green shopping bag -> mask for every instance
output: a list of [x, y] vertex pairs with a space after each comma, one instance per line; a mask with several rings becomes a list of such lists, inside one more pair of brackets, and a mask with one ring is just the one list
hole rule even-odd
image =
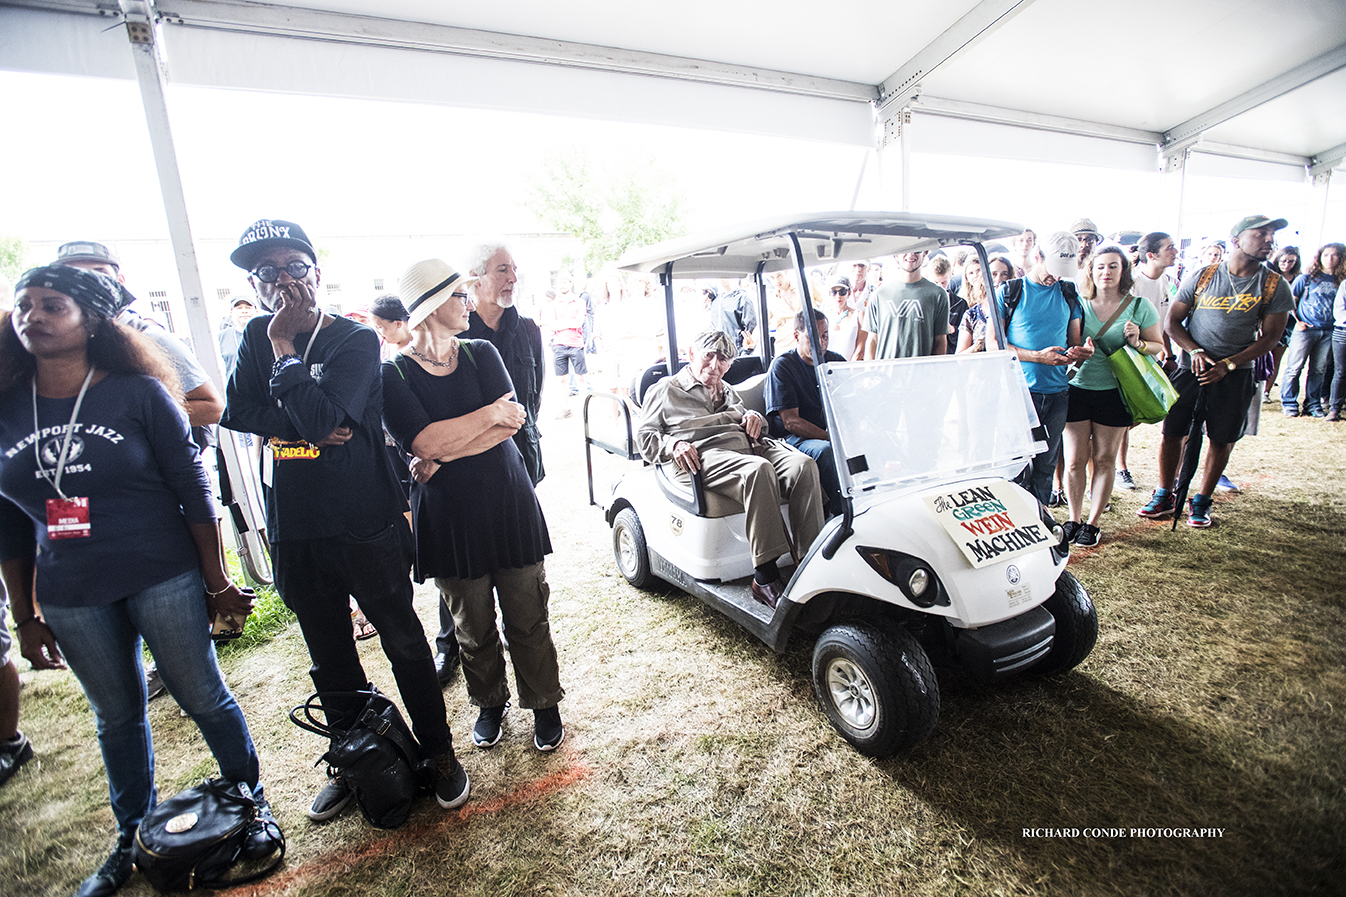
[[1163, 420], [1178, 398], [1178, 393], [1154, 357], [1143, 354], [1128, 344], [1108, 356], [1108, 361], [1117, 380], [1125, 403], [1135, 423], [1156, 423]]

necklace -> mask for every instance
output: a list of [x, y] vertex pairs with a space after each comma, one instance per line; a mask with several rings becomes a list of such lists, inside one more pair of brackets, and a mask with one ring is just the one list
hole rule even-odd
[[417, 358], [437, 368], [451, 368], [455, 366], [458, 354], [458, 341], [455, 339], [451, 345], [448, 360], [442, 361], [432, 358], [418, 351], [414, 346], [410, 347], [410, 353]]

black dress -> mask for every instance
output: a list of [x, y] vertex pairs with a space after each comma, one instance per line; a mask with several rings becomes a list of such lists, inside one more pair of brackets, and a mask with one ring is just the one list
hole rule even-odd
[[[519, 450], [511, 438], [482, 453], [444, 463], [427, 483], [412, 483], [411, 502], [416, 545], [415, 579], [420, 582], [433, 577], [479, 578], [500, 569], [525, 567], [540, 562], [552, 550], [545, 520]], [[457, 367], [447, 376], [433, 376], [408, 357], [400, 356], [383, 364], [384, 420], [389, 433], [408, 453], [416, 437], [431, 423], [470, 414], [514, 389], [497, 351], [488, 341], [461, 340]]]

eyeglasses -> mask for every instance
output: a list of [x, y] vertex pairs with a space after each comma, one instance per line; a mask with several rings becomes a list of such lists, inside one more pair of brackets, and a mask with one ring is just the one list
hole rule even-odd
[[846, 295], [850, 293], [850, 289], [842, 288], [838, 287], [831, 290], [831, 295]]
[[270, 265], [260, 266], [251, 273], [263, 283], [274, 283], [278, 281], [282, 270], [295, 280], [300, 280], [307, 276], [308, 272], [317, 266], [296, 260], [288, 263], [282, 268]]

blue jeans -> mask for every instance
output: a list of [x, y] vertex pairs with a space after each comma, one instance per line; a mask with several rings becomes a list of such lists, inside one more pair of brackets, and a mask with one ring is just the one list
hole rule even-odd
[[1332, 332], [1326, 329], [1315, 329], [1301, 330], [1295, 329], [1293, 333], [1283, 369], [1281, 402], [1284, 411], [1297, 413], [1301, 410], [1298, 402], [1300, 373], [1307, 366], [1308, 370], [1305, 379], [1303, 412], [1311, 414], [1321, 410], [1321, 396], [1325, 369], [1332, 346]]
[[209, 631], [203, 581], [198, 571], [192, 570], [108, 605], [92, 607], [43, 606], [44, 616], [67, 662], [81, 684], [95, 714], [99, 742], [107, 773], [112, 811], [122, 832], [132, 832], [157, 799], [154, 783], [154, 754], [147, 712], [147, 691], [142, 664], [141, 637], [151, 650], [168, 691], [199, 728], [227, 780], [247, 783], [260, 798], [259, 759], [242, 713], [221, 675]]
[[816, 460], [823, 497], [825, 514], [830, 517], [841, 514], [843, 510], [837, 469], [834, 461], [833, 448], [830, 440], [810, 439], [791, 434], [784, 436], [785, 442]]
[[1330, 405], [1340, 411], [1346, 410], [1346, 327], [1336, 327], [1333, 332], [1332, 341], [1332, 348], [1335, 368], [1331, 386]]
[[1055, 467], [1059, 456], [1068, 409], [1069, 390], [1056, 394], [1029, 393], [1040, 423], [1046, 432], [1047, 449], [1036, 456], [1015, 480], [1029, 491], [1045, 505], [1049, 502]]

